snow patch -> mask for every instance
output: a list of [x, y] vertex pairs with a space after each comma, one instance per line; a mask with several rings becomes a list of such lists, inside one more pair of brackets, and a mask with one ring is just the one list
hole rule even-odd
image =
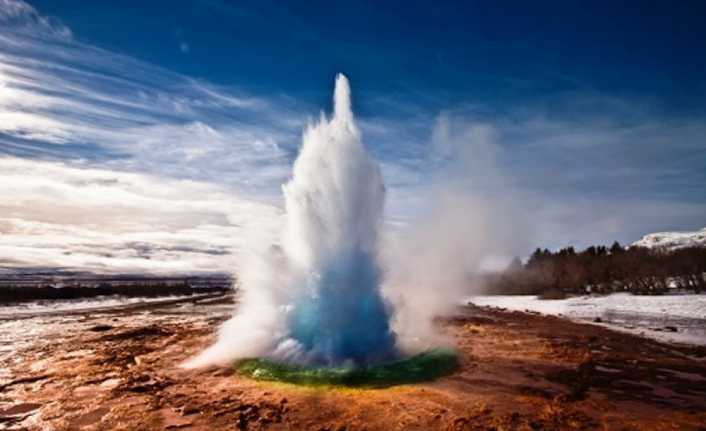
[[706, 247], [706, 227], [698, 231], [688, 232], [664, 232], [652, 233], [644, 236], [639, 240], [633, 243], [632, 246], [673, 250], [690, 247]]

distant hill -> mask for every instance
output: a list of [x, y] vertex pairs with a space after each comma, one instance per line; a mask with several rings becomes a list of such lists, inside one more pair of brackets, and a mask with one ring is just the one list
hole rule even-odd
[[632, 246], [661, 249], [674, 250], [690, 247], [706, 247], [706, 227], [698, 231], [688, 232], [659, 232], [646, 235], [639, 240], [633, 243]]

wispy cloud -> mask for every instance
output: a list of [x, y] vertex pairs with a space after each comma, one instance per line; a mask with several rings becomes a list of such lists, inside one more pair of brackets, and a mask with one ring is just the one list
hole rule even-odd
[[21, 0], [0, 0], [0, 23], [7, 25], [12, 25], [16, 31], [27, 31], [31, 33], [46, 33], [59, 38], [67, 39], [71, 39], [72, 33], [70, 29], [62, 24], [57, 20], [51, 17], [40, 15], [34, 7]]
[[0, 33], [0, 153], [17, 156], [68, 160], [87, 159], [116, 168], [122, 167], [145, 172], [204, 180], [220, 179], [245, 188], [269, 186], [273, 191], [285, 177], [283, 167], [290, 163], [298, 141], [298, 133], [307, 115], [290, 100], [263, 99], [200, 81], [130, 58], [87, 45], [65, 35], [53, 22], [40, 16], [31, 6], [18, 1], [4, 0], [7, 9], [0, 18], [4, 25]]

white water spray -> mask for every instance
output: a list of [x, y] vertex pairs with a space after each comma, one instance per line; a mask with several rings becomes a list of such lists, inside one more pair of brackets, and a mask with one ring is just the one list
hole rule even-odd
[[336, 80], [333, 117], [329, 120], [322, 115], [319, 123], [306, 129], [291, 181], [283, 187], [286, 210], [286, 223], [280, 247], [272, 247], [247, 261], [240, 275], [241, 301], [237, 314], [222, 326], [217, 343], [185, 365], [192, 367], [216, 363], [224, 364], [239, 358], [263, 356], [290, 362], [329, 365], [348, 363], [362, 364], [385, 360], [395, 356], [395, 337], [389, 326], [390, 309], [380, 294], [381, 277], [377, 261], [378, 230], [382, 220], [385, 192], [379, 167], [367, 154], [351, 111], [350, 88], [346, 76], [338, 75]]

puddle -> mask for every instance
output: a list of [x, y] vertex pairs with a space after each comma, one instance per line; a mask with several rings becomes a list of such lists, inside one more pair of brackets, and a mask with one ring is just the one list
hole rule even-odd
[[659, 368], [659, 371], [662, 371], [668, 373], [685, 380], [694, 381], [698, 382], [701, 381], [706, 381], [706, 377], [699, 374], [679, 371], [668, 369], [663, 368]]

